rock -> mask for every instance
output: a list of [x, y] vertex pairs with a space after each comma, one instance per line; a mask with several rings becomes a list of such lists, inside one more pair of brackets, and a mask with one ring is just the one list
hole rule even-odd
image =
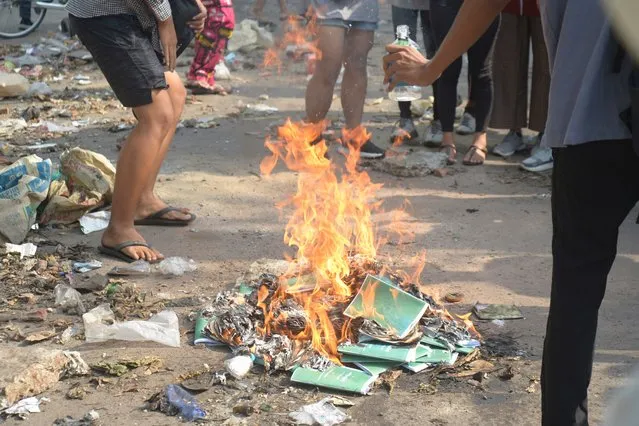
[[433, 174], [438, 177], [442, 178], [448, 175], [449, 173], [449, 169], [445, 168], [439, 168], [434, 170], [433, 169]]
[[395, 176], [404, 177], [419, 177], [433, 174], [436, 169], [442, 169], [446, 164], [447, 157], [446, 153], [418, 151], [414, 152], [402, 151], [398, 152], [394, 152], [382, 160], [376, 160], [368, 161], [367, 165], [371, 166], [374, 170], [385, 172]]
[[248, 52], [258, 47], [258, 33], [253, 29], [253, 25], [258, 26], [257, 21], [246, 19], [240, 22], [235, 28], [232, 37], [229, 41], [228, 51], [232, 52], [239, 51]]
[[47, 96], [52, 95], [53, 91], [47, 84], [43, 82], [36, 82], [31, 84], [27, 93], [28, 96], [32, 97], [43, 96]]
[[0, 97], [16, 97], [21, 96], [27, 93], [29, 89], [30, 85], [28, 80], [24, 77], [18, 74], [11, 74], [0, 72]]
[[21, 115], [24, 120], [27, 121], [37, 120], [40, 116], [40, 109], [37, 107], [32, 105], [28, 107], [23, 111]]

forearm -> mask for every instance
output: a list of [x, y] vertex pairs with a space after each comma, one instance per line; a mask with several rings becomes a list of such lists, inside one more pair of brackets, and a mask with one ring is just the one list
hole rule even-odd
[[465, 0], [462, 5], [450, 30], [428, 66], [434, 69], [439, 76], [449, 65], [462, 55], [482, 36], [502, 10], [509, 2], [509, 0]]
[[163, 22], [167, 20], [172, 17], [170, 4], [168, 0], [143, 0], [149, 9], [153, 14], [158, 22]]

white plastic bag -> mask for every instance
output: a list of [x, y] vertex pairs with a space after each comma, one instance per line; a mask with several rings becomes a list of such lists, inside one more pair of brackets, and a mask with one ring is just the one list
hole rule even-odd
[[169, 257], [160, 262], [159, 267], [160, 272], [165, 275], [181, 276], [188, 272], [192, 272], [197, 270], [197, 265], [192, 259], [188, 260], [184, 258], [178, 257]]
[[100, 342], [110, 340], [137, 341], [151, 341], [173, 347], [180, 347], [180, 342], [179, 323], [177, 315], [172, 311], [163, 311], [153, 316], [148, 321], [134, 320], [136, 321], [114, 322], [114, 314], [107, 303], [97, 307], [83, 315], [86, 342]]

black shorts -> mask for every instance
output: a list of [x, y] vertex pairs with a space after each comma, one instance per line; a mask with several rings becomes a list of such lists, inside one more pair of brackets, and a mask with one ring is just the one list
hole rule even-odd
[[144, 31], [135, 15], [120, 14], [91, 18], [80, 18], [70, 15], [70, 22], [71, 28], [91, 54], [108, 81], [116, 96], [125, 107], [136, 107], [152, 104], [152, 91], [158, 89], [167, 89], [168, 85], [165, 79], [161, 55], [156, 52], [153, 47], [150, 35]]

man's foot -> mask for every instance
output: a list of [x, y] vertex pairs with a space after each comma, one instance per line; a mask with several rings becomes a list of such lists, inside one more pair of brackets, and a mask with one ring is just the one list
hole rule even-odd
[[467, 135], [475, 133], [476, 127], [476, 121], [474, 117], [469, 113], [465, 112], [462, 116], [459, 124], [457, 127], [456, 132], [461, 135]]
[[[116, 230], [109, 226], [103, 235], [101, 242], [102, 246], [105, 250], [105, 255], [107, 250], [115, 250], [124, 243], [128, 243], [132, 245], [117, 250], [117, 252], [131, 259], [131, 261], [140, 260], [145, 260], [151, 263], [155, 263], [165, 258], [160, 252], [146, 245], [145, 239], [132, 227], [120, 230]], [[139, 245], [131, 244], [134, 242], [139, 242]]]
[[[171, 207], [155, 195], [152, 197], [144, 198], [141, 201], [136, 213], [135, 220], [141, 220], [153, 215], [160, 211]], [[177, 221], [188, 221], [192, 219], [192, 215], [187, 208], [181, 208], [168, 211], [161, 217], [163, 219]]]
[[553, 162], [552, 149], [546, 148], [537, 147], [533, 149], [531, 156], [522, 161], [520, 165], [522, 169], [532, 172], [541, 172], [553, 169]]
[[400, 118], [399, 122], [391, 135], [390, 142], [393, 144], [397, 142], [398, 140], [405, 144], [410, 145], [416, 145], [420, 144], [419, 139], [418, 141], [419, 136], [415, 126], [413, 120], [409, 118]]
[[485, 161], [487, 153], [487, 148], [475, 145], [471, 145], [463, 159], [463, 164], [467, 166], [476, 166], [483, 165]]
[[[385, 157], [385, 151], [377, 146], [369, 140], [361, 146], [360, 153], [360, 159], [381, 159]], [[341, 145], [338, 149], [338, 151], [346, 155], [348, 154], [348, 145]]]
[[503, 138], [502, 142], [493, 148], [493, 153], [502, 157], [507, 158], [511, 156], [517, 152], [522, 151], [526, 149], [526, 144], [525, 144], [521, 133], [512, 130]]
[[443, 140], [443, 133], [440, 120], [436, 120], [431, 122], [430, 126], [427, 129], [424, 138], [425, 145], [431, 147], [435, 147], [440, 146]]
[[29, 19], [22, 19], [19, 25], [19, 29], [21, 30], [25, 30], [33, 26], [33, 22]]

